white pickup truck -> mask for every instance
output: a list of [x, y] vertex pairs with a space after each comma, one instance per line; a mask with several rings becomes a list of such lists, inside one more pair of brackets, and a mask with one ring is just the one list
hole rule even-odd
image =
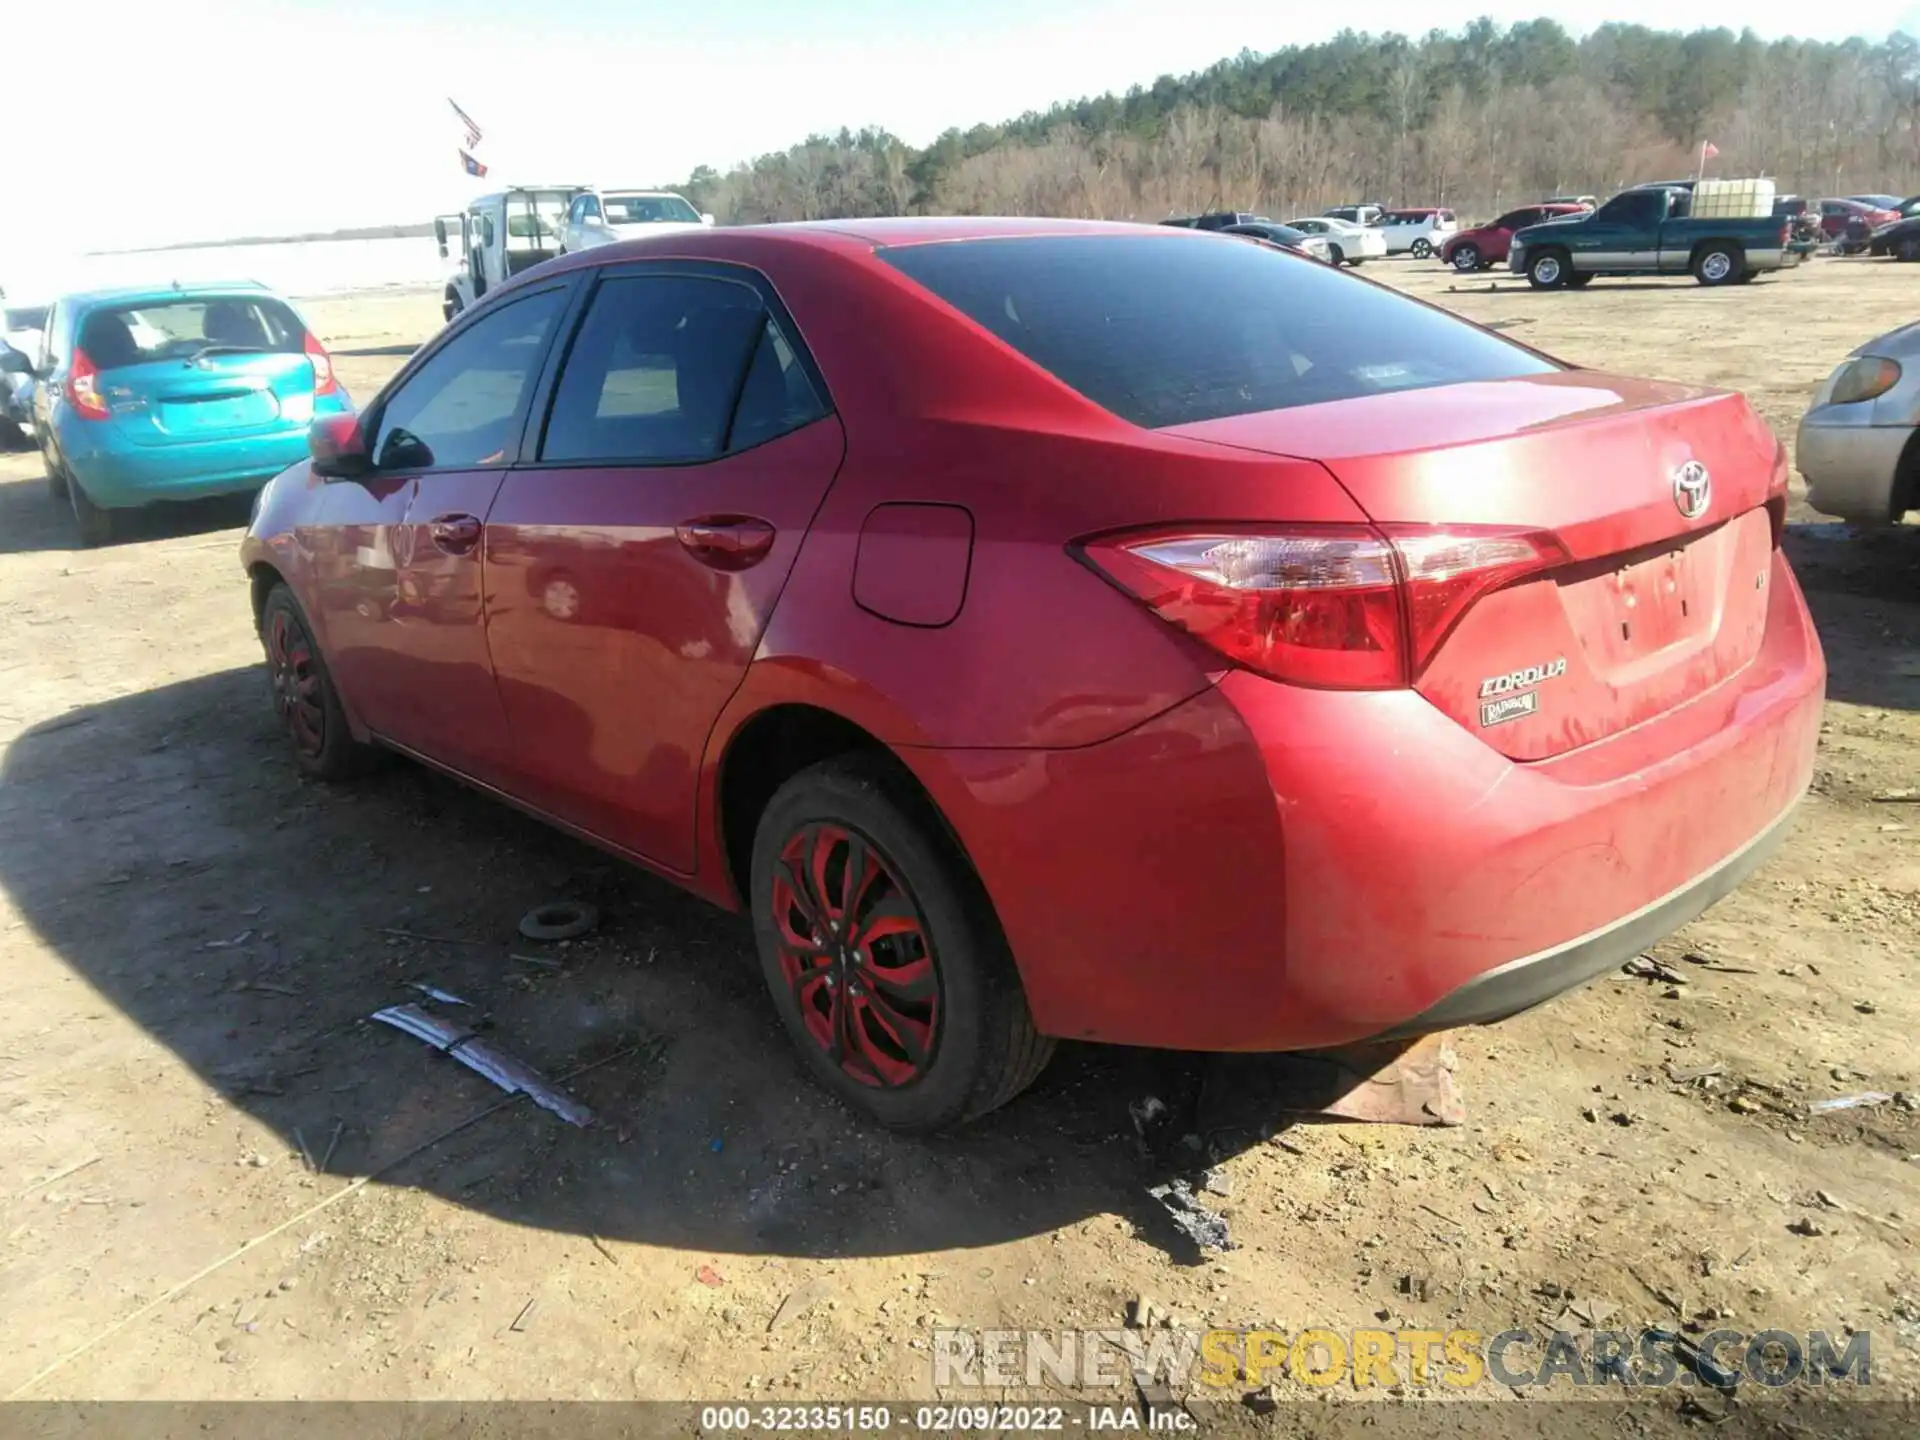
[[591, 191], [575, 196], [559, 231], [559, 249], [562, 254], [649, 235], [695, 230], [715, 224], [713, 215], [698, 212], [685, 198], [672, 192], [624, 189]]

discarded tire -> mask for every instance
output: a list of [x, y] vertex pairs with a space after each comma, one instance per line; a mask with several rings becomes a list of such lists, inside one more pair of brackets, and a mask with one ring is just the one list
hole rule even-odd
[[520, 933], [526, 938], [537, 941], [560, 941], [578, 938], [587, 934], [597, 927], [599, 916], [596, 907], [580, 902], [560, 901], [543, 905], [527, 913], [519, 923]]

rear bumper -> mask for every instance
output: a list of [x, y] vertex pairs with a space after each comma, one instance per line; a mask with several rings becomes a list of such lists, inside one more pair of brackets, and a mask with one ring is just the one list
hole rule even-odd
[[165, 500], [188, 500], [238, 493], [257, 488], [274, 475], [308, 455], [306, 426], [267, 436], [151, 447], [91, 445], [91, 437], [75, 434], [83, 422], [73, 422], [61, 436], [61, 456], [90, 499], [101, 508], [131, 508]]
[[1501, 1018], [1592, 978], [1705, 909], [1758, 865], [1812, 776], [1826, 666], [1800, 591], [1783, 559], [1773, 556], [1767, 632], [1759, 655], [1721, 685], [1650, 721], [1547, 761], [1512, 762], [1411, 691], [1364, 693], [1303, 690], [1232, 671], [1215, 687], [1120, 738], [1071, 752], [945, 751], [906, 754], [968, 848], [1008, 936], [1039, 1027], [1054, 1035], [1185, 1049], [1258, 1051], [1314, 1048]]
[[1765, 830], [1709, 872], [1615, 923], [1540, 953], [1510, 961], [1473, 978], [1418, 1015], [1376, 1037], [1382, 1040], [1399, 1039], [1467, 1025], [1484, 1025], [1515, 1016], [1617, 968], [1653, 944], [1695, 918], [1730, 893], [1771, 856], [1785, 838], [1791, 819], [1792, 804]]
[[[1883, 524], [1893, 519], [1893, 497], [1900, 460], [1915, 430], [1910, 426], [1876, 426], [1854, 423], [1831, 423], [1834, 416], [1815, 409], [1803, 418], [1796, 437], [1796, 465], [1808, 482], [1808, 504], [1825, 514], [1865, 524]], [[1843, 412], [1839, 419], [1872, 411], [1870, 404], [1823, 408], [1828, 412]]]

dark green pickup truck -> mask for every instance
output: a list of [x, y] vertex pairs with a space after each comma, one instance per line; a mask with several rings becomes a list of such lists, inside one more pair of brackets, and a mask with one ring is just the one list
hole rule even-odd
[[1651, 187], [1622, 192], [1589, 214], [1528, 227], [1513, 234], [1509, 255], [1510, 270], [1526, 274], [1535, 289], [1580, 288], [1596, 275], [1621, 276], [1691, 273], [1702, 286], [1744, 283], [1760, 273], [1799, 263], [1803, 257], [1789, 250], [1790, 222], [1782, 217], [1694, 218], [1689, 213], [1691, 198], [1685, 190]]

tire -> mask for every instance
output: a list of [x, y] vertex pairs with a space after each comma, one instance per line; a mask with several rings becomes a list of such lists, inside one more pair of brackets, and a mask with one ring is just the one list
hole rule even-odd
[[[909, 1133], [935, 1132], [978, 1117], [1011, 1100], [1040, 1074], [1055, 1045], [1035, 1030], [1008, 947], [979, 881], [925, 802], [884, 763], [861, 757], [831, 760], [799, 772], [778, 790], [761, 817], [753, 844], [751, 909], [762, 972], [777, 1010], [809, 1073], [844, 1104], [890, 1128]], [[849, 905], [845, 878], [859, 855], [867, 881]], [[856, 911], [850, 928], [837, 930], [848, 908]], [[889, 930], [863, 943], [863, 935], [886, 923]]]
[[1696, 280], [1702, 286], [1716, 286], [1734, 283], [1745, 268], [1744, 258], [1735, 247], [1721, 243], [1714, 243], [1704, 247], [1695, 255], [1691, 269]]
[[1568, 270], [1564, 278], [1564, 283], [1567, 288], [1576, 290], [1583, 289], [1591, 283], [1594, 278], [1593, 272], [1583, 272]]
[[59, 464], [43, 449], [41, 453], [45, 479], [50, 498], [57, 504], [68, 505], [68, 483]]
[[1897, 244], [1893, 252], [1896, 259], [1900, 262], [1910, 263], [1920, 261], [1920, 237], [1903, 237]]
[[23, 451], [32, 447], [32, 441], [23, 428], [17, 423], [9, 419], [0, 419], [0, 452]]
[[451, 323], [462, 311], [464, 307], [462, 299], [457, 289], [449, 288], [443, 299], [443, 315], [446, 322]]
[[275, 708], [293, 744], [297, 763], [304, 774], [321, 781], [341, 780], [366, 771], [378, 753], [353, 738], [329, 671], [308, 623], [289, 586], [280, 582], [270, 591], [262, 607], [259, 627]]
[[64, 476], [64, 490], [79, 533], [81, 545], [85, 548], [93, 548], [112, 543], [122, 527], [117, 511], [96, 506], [77, 479], [67, 472]]
[[1469, 242], [1456, 247], [1451, 253], [1449, 262], [1454, 270], [1462, 274], [1474, 273], [1480, 270], [1483, 264], [1481, 253], [1476, 245]]
[[1336, 243], [1329, 243], [1329, 263], [1337, 268], [1343, 264], [1346, 259], [1343, 247]]
[[1424, 260], [1430, 258], [1433, 253], [1433, 248], [1430, 242], [1424, 238], [1418, 238], [1412, 244], [1409, 251], [1415, 260]]
[[1564, 252], [1556, 249], [1548, 249], [1537, 254], [1528, 261], [1527, 275], [1530, 284], [1534, 289], [1549, 290], [1560, 288], [1566, 284], [1571, 268]]

